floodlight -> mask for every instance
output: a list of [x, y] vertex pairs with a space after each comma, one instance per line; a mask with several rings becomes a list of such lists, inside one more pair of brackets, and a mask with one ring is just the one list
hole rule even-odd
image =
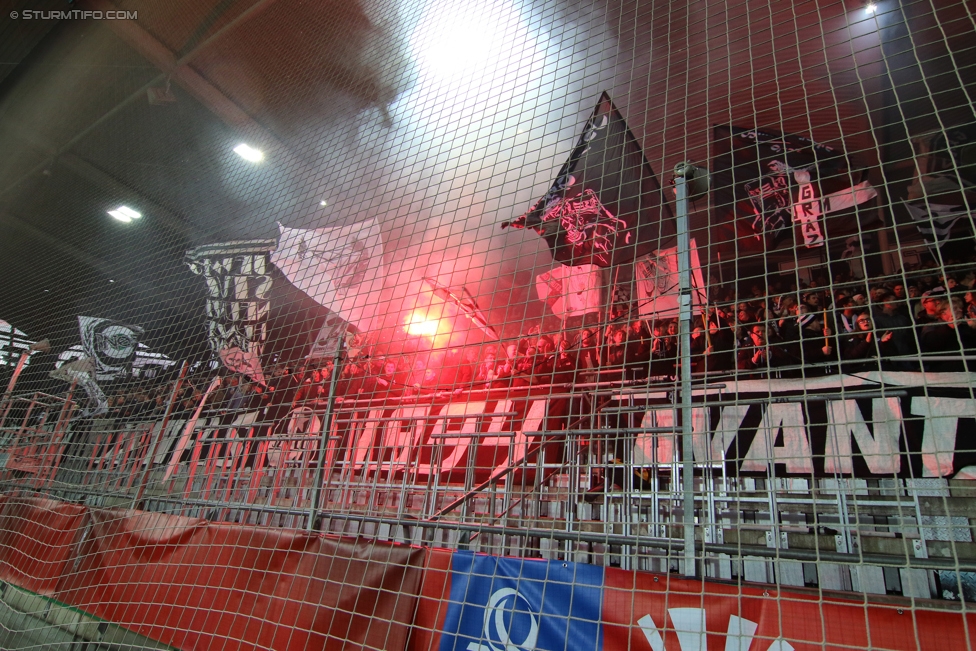
[[241, 143], [235, 147], [233, 151], [247, 161], [256, 163], [261, 162], [264, 158], [263, 152], [248, 145], [243, 143]]
[[123, 205], [113, 210], [109, 210], [108, 214], [114, 218], [122, 222], [127, 223], [131, 222], [132, 220], [141, 218], [142, 214], [124, 205]]

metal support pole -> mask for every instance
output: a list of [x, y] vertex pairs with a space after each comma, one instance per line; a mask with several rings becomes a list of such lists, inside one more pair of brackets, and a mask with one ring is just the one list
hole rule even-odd
[[327, 449], [335, 417], [335, 405], [336, 389], [340, 372], [341, 358], [345, 341], [345, 336], [339, 338], [333, 360], [333, 367], [330, 381], [326, 412], [323, 421], [319, 445], [313, 484], [311, 504], [305, 529], [310, 532], [315, 530], [317, 516], [321, 503], [322, 488], [324, 477]]
[[692, 300], [691, 265], [688, 209], [688, 182], [694, 175], [694, 167], [687, 163], [680, 163], [675, 169], [677, 251], [679, 274], [679, 331], [682, 450], [684, 559], [684, 573], [686, 577], [696, 577], [695, 538], [694, 481], [691, 374], [691, 332]]

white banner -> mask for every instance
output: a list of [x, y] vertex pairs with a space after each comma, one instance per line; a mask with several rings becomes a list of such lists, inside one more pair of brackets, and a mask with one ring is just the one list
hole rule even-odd
[[280, 269], [290, 282], [313, 299], [355, 326], [361, 331], [368, 331], [372, 327], [385, 276], [383, 261], [383, 245], [378, 220], [370, 220], [348, 226], [318, 229], [297, 229], [285, 227], [279, 224], [281, 235], [277, 250], [271, 254], [271, 262]]
[[332, 359], [346, 334], [347, 326], [344, 321], [336, 317], [330, 315], [320, 329], [313, 341], [307, 358], [312, 359]]
[[[640, 315], [644, 318], [677, 318], [679, 309], [679, 276], [677, 247], [670, 247], [639, 258], [635, 262], [634, 274]], [[690, 239], [690, 248], [692, 283], [692, 309], [697, 313], [706, 302], [706, 293], [695, 239]]]
[[604, 271], [596, 265], [567, 266], [561, 265], [551, 271], [538, 275], [536, 281], [536, 289], [540, 299], [548, 304], [554, 314], [564, 320], [573, 316], [581, 316], [587, 313], [599, 312], [604, 302]]
[[806, 248], [813, 248], [823, 246], [824, 242], [824, 237], [819, 225], [819, 220], [821, 212], [821, 203], [817, 198], [813, 185], [810, 181], [810, 173], [806, 171], [796, 171], [794, 175], [799, 186], [797, 202], [793, 207], [793, 222], [799, 224]]

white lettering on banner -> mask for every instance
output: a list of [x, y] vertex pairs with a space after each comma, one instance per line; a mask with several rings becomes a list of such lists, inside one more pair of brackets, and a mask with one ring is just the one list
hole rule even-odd
[[[921, 477], [953, 476], [959, 418], [976, 418], [976, 401], [962, 398], [916, 396], [911, 399], [911, 415], [926, 417], [912, 422], [913, 431], [922, 430], [915, 440], [920, 448], [902, 450], [902, 439], [906, 434], [902, 398], [871, 398], [871, 419], [866, 418], [862, 400], [821, 401], [819, 411], [815, 400], [805, 404], [822, 415], [809, 423], [802, 402], [730, 405], [718, 408], [718, 423], [712, 430], [710, 410], [698, 407], [693, 408], [693, 445], [695, 461], [699, 463], [719, 463], [741, 459], [740, 471], [750, 473], [767, 473], [771, 463], [785, 464], [787, 474], [854, 474], [854, 445], [871, 475], [892, 475], [904, 472], [907, 467], [903, 455], [922, 460]], [[640, 465], [676, 463], [680, 456], [675, 445], [676, 434], [638, 434], [634, 444], [634, 463]], [[674, 420], [672, 407], [647, 410], [642, 418], [641, 427], [672, 427]], [[751, 409], [763, 409], [761, 420], [746, 451], [740, 437], [750, 430], [743, 424]], [[811, 437], [811, 427], [821, 427], [816, 447]], [[823, 467], [814, 467], [814, 446], [817, 460], [823, 458]], [[737, 451], [731, 449], [739, 440]]]
[[[725, 460], [729, 449], [738, 434], [739, 429], [749, 409], [749, 405], [732, 405], [722, 409], [718, 425], [714, 434], [711, 439], [711, 454], [710, 461]], [[705, 461], [703, 453], [701, 460]]]
[[[634, 447], [633, 458], [635, 465], [670, 464], [677, 461], [676, 449], [677, 433], [652, 433], [642, 432], [637, 435]], [[696, 458], [699, 458], [699, 448], [705, 448], [705, 441], [708, 437], [707, 420], [707, 410], [703, 408], [692, 408], [692, 427]], [[641, 424], [642, 428], [675, 427], [673, 409], [662, 409], [645, 412]]]
[[[473, 435], [481, 433], [480, 446], [509, 446], [509, 436], [489, 436], [509, 432], [511, 417], [500, 414], [514, 411], [512, 400], [499, 400], [490, 413], [499, 415], [485, 416], [488, 402], [450, 403], [434, 418], [429, 418], [431, 406], [402, 407], [393, 411], [380, 409], [367, 412], [365, 419], [353, 419], [347, 422], [352, 467], [358, 471], [377, 472], [387, 465], [391, 471], [410, 467], [420, 474], [427, 474], [433, 471], [445, 473], [458, 467], [471, 445]], [[519, 461], [524, 457], [528, 437], [525, 432], [539, 431], [546, 414], [548, 400], [535, 400], [530, 402], [522, 427], [514, 431], [512, 459], [502, 459], [497, 470]], [[425, 444], [431, 449], [442, 446], [449, 451], [441, 460], [420, 462], [420, 451], [428, 432], [436, 438]], [[339, 421], [333, 429], [333, 436], [341, 436]], [[487, 420], [487, 428], [481, 426]], [[460, 435], [452, 438], [451, 433]]]
[[[705, 651], [709, 648], [706, 621], [706, 610], [702, 608], [672, 608], [667, 611], [672, 623], [673, 630], [681, 651]], [[756, 622], [734, 615], [730, 615], [725, 636], [725, 651], [747, 651], [751, 648], [758, 626]], [[637, 623], [640, 628], [652, 651], [666, 651], [664, 640], [659, 629], [652, 616], [648, 614], [640, 618]], [[779, 638], [770, 643], [765, 651], [795, 651], [793, 646], [786, 640]]]
[[548, 400], [534, 400], [530, 404], [522, 423], [522, 427], [514, 431], [513, 452], [512, 457], [508, 464], [506, 464], [503, 460], [495, 470], [501, 470], [507, 465], [511, 465], [521, 462], [525, 455], [528, 447], [529, 438], [526, 432], [536, 432], [541, 430], [543, 421], [546, 415]]
[[[446, 448], [453, 446], [450, 452], [440, 460], [439, 467], [441, 473], [455, 468], [460, 460], [471, 444], [472, 436], [477, 435], [482, 416], [459, 418], [471, 414], [483, 414], [486, 408], [486, 402], [472, 402], [470, 403], [449, 403], [440, 418], [433, 423], [432, 437], [436, 437], [431, 442], [433, 447], [442, 446]], [[433, 457], [430, 464], [419, 464], [419, 468], [422, 473], [434, 473], [439, 470], [434, 466], [435, 461]], [[461, 435], [457, 438], [451, 438], [447, 436], [453, 433]]]
[[[771, 464], [784, 463], [787, 473], [813, 474], [813, 465], [812, 452], [803, 416], [802, 404], [798, 403], [769, 404], [763, 415], [763, 420], [743, 461], [741, 469], [745, 472], [765, 472]], [[781, 432], [783, 445], [778, 447], [775, 443]]]
[[899, 398], [877, 398], [872, 400], [873, 417], [870, 423], [874, 432], [873, 436], [855, 400], [828, 401], [828, 426], [825, 453], [825, 473], [853, 474], [853, 454], [851, 441], [853, 437], [870, 472], [877, 474], [894, 474], [901, 470], [901, 460], [899, 449], [902, 416]]
[[[781, 464], [780, 474], [808, 476], [848, 475], [938, 477], [976, 478], [976, 444], [965, 433], [964, 424], [976, 419], [976, 404], [963, 377], [958, 386], [940, 386], [935, 390], [949, 395], [918, 395], [929, 389], [899, 377], [893, 386], [902, 386], [913, 395], [833, 400], [813, 395], [774, 394], [738, 391], [738, 395], [749, 403], [692, 407], [692, 444], [696, 464], [721, 464], [728, 473], [768, 474], [772, 465]], [[333, 464], [344, 458], [350, 468], [363, 473], [409, 471], [412, 476], [434, 472], [447, 473], [472, 465], [478, 473], [497, 472], [522, 461], [533, 437], [544, 428], [545, 417], [564, 413], [565, 405], [544, 397], [402, 406], [396, 403], [353, 414], [342, 414], [336, 419], [326, 454], [326, 463]], [[651, 401], [642, 415], [641, 427], [667, 428], [661, 433], [638, 432], [633, 441], [633, 464], [640, 466], [675, 463], [681, 459], [673, 404]], [[190, 419], [170, 420], [153, 463], [169, 465], [169, 476], [201, 431], [222, 427], [217, 418], [204, 419], [198, 412]], [[325, 413], [319, 410], [278, 430], [315, 432]], [[223, 427], [244, 428], [258, 422], [257, 412], [249, 412], [249, 417]], [[477, 461], [469, 457], [475, 439], [485, 452]]]
[[[353, 419], [349, 424], [351, 431], [349, 437], [353, 467], [358, 470], [366, 466], [369, 471], [375, 471], [385, 460], [389, 460], [392, 467], [403, 468], [417, 460], [411, 458], [414, 453], [414, 447], [422, 438], [427, 423], [425, 419], [430, 409], [424, 405], [398, 408], [390, 415], [390, 410], [374, 410], [367, 412], [365, 420]], [[382, 420], [385, 416], [393, 420]]]
[[[482, 421], [487, 417], [483, 416], [465, 417], [458, 430], [450, 426], [450, 417], [484, 413], [487, 406], [484, 402], [450, 404], [443, 414], [444, 418], [439, 419], [434, 423], [433, 434], [437, 436], [444, 436], [452, 432], [469, 435], [456, 438], [446, 437], [438, 441], [446, 446], [453, 446], [453, 450], [439, 462], [440, 472], [446, 472], [456, 468], [466, 452], [470, 449], [473, 440], [470, 435], [478, 434]], [[505, 425], [508, 420], [507, 416], [491, 416], [486, 433], [500, 433], [505, 431]], [[478, 445], [491, 446], [508, 445], [508, 437], [486, 436], [478, 441]], [[498, 401], [492, 413], [502, 414], [512, 410], [512, 401]], [[538, 422], [544, 419], [547, 401], [534, 401], [530, 407], [536, 407], [536, 403], [541, 403], [541, 415]], [[438, 471], [428, 464], [421, 467], [421, 471], [432, 472]], [[525, 439], [524, 431], [528, 428], [524, 426], [520, 432]]]
[[976, 418], [976, 401], [963, 399], [938, 397], [920, 397], [912, 397], [911, 414], [919, 416], [925, 416], [922, 446], [923, 477], [939, 477], [952, 475], [958, 419], [962, 417], [969, 418]]
[[794, 222], [799, 224], [804, 239], [804, 243], [807, 248], [811, 248], [823, 246], [824, 238], [819, 226], [818, 221], [821, 211], [820, 202], [816, 197], [813, 186], [810, 182], [810, 173], [805, 171], [797, 171], [793, 173], [799, 186], [797, 203], [793, 206]]

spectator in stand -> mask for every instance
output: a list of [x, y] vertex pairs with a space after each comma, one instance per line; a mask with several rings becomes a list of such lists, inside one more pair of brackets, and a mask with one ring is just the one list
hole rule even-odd
[[463, 386], [466, 388], [474, 381], [477, 370], [477, 351], [473, 348], [469, 348], [463, 351], [461, 366], [458, 371], [456, 386]]
[[889, 291], [883, 286], [879, 284], [873, 284], [869, 290], [870, 302], [873, 305], [880, 303], [882, 296]]
[[[954, 302], [942, 301], [943, 307], [938, 321], [925, 323], [921, 327], [919, 335], [920, 348], [923, 353], [937, 353], [943, 356], [955, 356], [976, 351], [976, 333], [965, 321], [962, 309], [962, 302], [958, 299]], [[948, 360], [941, 360], [924, 363], [925, 370], [940, 371], [965, 371], [969, 366], [962, 361]]]
[[677, 331], [677, 323], [669, 322], [655, 322], [653, 329], [654, 338], [651, 348], [651, 365], [650, 374], [657, 376], [671, 376], [675, 374], [678, 350]]
[[819, 291], [811, 291], [804, 294], [802, 302], [809, 307], [810, 312], [820, 312], [823, 308], [823, 302]]
[[734, 356], [734, 342], [731, 329], [727, 327], [721, 327], [715, 319], [709, 321], [709, 344], [705, 352], [705, 369], [706, 373], [731, 371], [735, 367]]
[[896, 281], [892, 286], [892, 292], [895, 297], [898, 301], [905, 301], [909, 298], [906, 292], [905, 285], [902, 281]]
[[937, 323], [942, 320], [942, 313], [945, 308], [946, 302], [946, 293], [944, 288], [940, 286], [923, 293], [919, 305], [916, 309], [915, 320], [917, 326], [921, 326]]
[[[493, 387], [504, 386], [509, 384], [515, 372], [515, 366], [518, 359], [517, 353], [514, 357], [505, 356], [504, 358], [496, 361], [495, 370], [495, 378], [492, 384]], [[512, 349], [512, 346], [507, 347]]]
[[550, 335], [545, 334], [539, 336], [535, 341], [535, 345], [538, 353], [545, 355], [554, 354], [556, 349], [554, 340]]
[[825, 365], [836, 360], [835, 348], [832, 342], [832, 330], [824, 324], [819, 313], [811, 312], [808, 307], [801, 306], [797, 320], [799, 336], [798, 346], [789, 353], [801, 367], [800, 371], [804, 376], [811, 377], [825, 375], [831, 372], [831, 368]]
[[851, 298], [845, 297], [841, 297], [835, 303], [835, 330], [839, 336], [850, 335], [856, 331], [855, 321], [856, 315], [860, 310]]
[[651, 334], [643, 320], [638, 319], [631, 321], [627, 336], [625, 360], [628, 365], [637, 364], [645, 364], [649, 360], [650, 350]]
[[379, 375], [373, 376], [371, 385], [373, 389], [373, 395], [374, 399], [380, 399], [398, 397], [402, 395], [402, 382], [398, 381], [397, 376], [397, 365], [395, 361], [391, 360], [386, 360], [383, 365], [382, 371]]
[[907, 296], [905, 301], [909, 311], [909, 317], [914, 319], [917, 312], [920, 308], [919, 301], [921, 293], [917, 285], [913, 283], [907, 287]]
[[517, 359], [513, 371], [512, 382], [512, 386], [517, 387], [525, 387], [530, 385], [533, 379], [532, 377], [537, 358], [537, 350], [535, 346], [529, 346], [524, 354]]
[[752, 324], [756, 322], [755, 313], [745, 304], [740, 304], [736, 314], [736, 330], [735, 335], [737, 341], [747, 343], [750, 339], [750, 333]]
[[585, 370], [592, 381], [592, 373], [596, 371], [599, 367], [599, 338], [596, 332], [591, 329], [584, 329], [581, 333], [577, 347], [579, 351], [578, 364], [580, 368]]
[[761, 324], [754, 324], [749, 331], [749, 344], [739, 348], [737, 355], [737, 369], [741, 371], [756, 371], [761, 372], [770, 370], [780, 363], [781, 350], [769, 343], [767, 329]]
[[555, 367], [556, 352], [548, 353], [544, 352], [540, 349], [537, 349], [531, 376], [531, 384], [546, 384], [551, 383]]
[[495, 348], [491, 347], [486, 350], [482, 361], [478, 366], [477, 372], [475, 374], [475, 381], [480, 383], [489, 384], [496, 378], [496, 361]]
[[609, 367], [620, 367], [624, 365], [626, 358], [626, 332], [620, 329], [614, 330], [608, 327], [608, 331], [607, 336], [610, 342], [607, 346], [605, 356], [605, 365]]
[[667, 335], [663, 337], [663, 353], [666, 358], [677, 358], [678, 352], [678, 345], [679, 325], [676, 320], [671, 320], [667, 322], [665, 331]]
[[313, 407], [317, 401], [326, 397], [326, 393], [321, 372], [319, 369], [315, 369], [304, 381], [295, 393], [292, 406], [293, 409], [299, 407]]
[[[347, 360], [342, 369], [336, 390], [337, 395], [345, 399], [358, 399], [363, 390], [365, 378], [365, 372], [362, 366], [355, 361]], [[423, 366], [419, 359], [418, 363]]]
[[705, 372], [705, 353], [708, 346], [708, 337], [702, 325], [694, 325], [690, 337], [691, 363], [692, 373], [701, 373]]
[[[911, 320], [903, 310], [902, 305], [894, 293], [885, 291], [880, 297], [879, 304], [873, 312], [873, 322], [878, 331], [892, 333], [891, 344], [885, 356], [903, 356], [917, 354], [917, 346]], [[912, 363], [906, 360], [892, 362], [892, 368], [900, 370], [912, 370]]]
[[553, 376], [553, 383], [563, 384], [575, 382], [578, 360], [576, 353], [574, 353], [568, 340], [562, 339], [559, 344], [559, 349], [554, 361]]
[[861, 312], [855, 319], [856, 330], [852, 333], [840, 333], [838, 338], [842, 363], [842, 371], [846, 373], [879, 370], [879, 353], [888, 356], [894, 354], [895, 348], [892, 331], [886, 331], [879, 335], [875, 333], [870, 315], [866, 312]]
[[969, 327], [976, 329], [976, 293], [971, 289], [964, 294], [964, 302], [963, 309], [965, 318]]
[[625, 355], [625, 364], [628, 370], [628, 376], [635, 379], [648, 377], [651, 343], [651, 334], [642, 320], [633, 320], [630, 325], [627, 336]]

